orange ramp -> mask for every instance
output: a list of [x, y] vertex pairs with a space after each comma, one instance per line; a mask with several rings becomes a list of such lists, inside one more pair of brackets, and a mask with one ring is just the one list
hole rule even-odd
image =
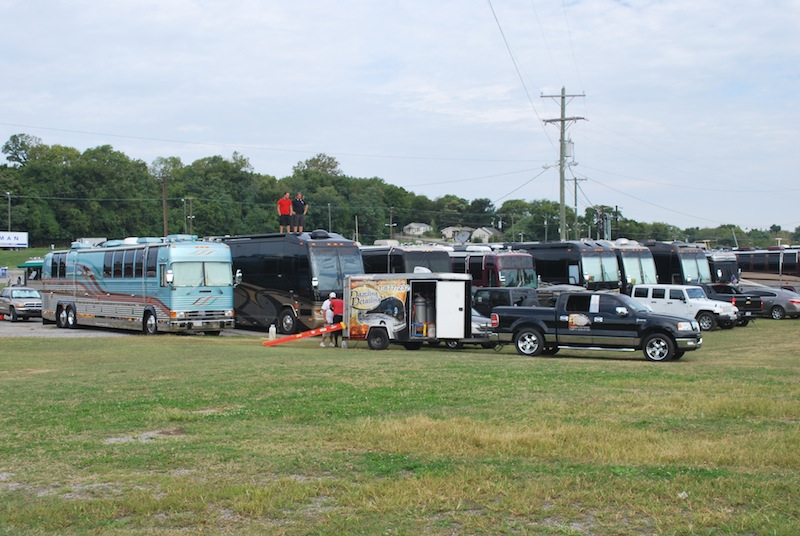
[[334, 324], [320, 328], [318, 328], [296, 334], [265, 341], [261, 342], [265, 346], [273, 346], [284, 343], [316, 336], [343, 330], [346, 325], [342, 322]]

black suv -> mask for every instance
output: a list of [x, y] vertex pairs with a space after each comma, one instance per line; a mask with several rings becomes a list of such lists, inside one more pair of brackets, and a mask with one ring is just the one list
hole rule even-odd
[[473, 307], [482, 315], [488, 317], [491, 315], [492, 308], [499, 306], [540, 306], [536, 289], [525, 287], [475, 287], [473, 290]]

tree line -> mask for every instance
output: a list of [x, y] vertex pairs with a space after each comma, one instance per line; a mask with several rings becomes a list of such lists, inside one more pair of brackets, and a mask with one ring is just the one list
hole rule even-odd
[[[501, 231], [503, 240], [558, 240], [559, 206], [555, 201], [512, 199], [495, 208], [488, 198], [470, 200], [449, 194], [435, 199], [413, 193], [377, 178], [358, 178], [345, 175], [336, 159], [323, 153], [296, 164], [290, 176], [279, 178], [254, 172], [247, 158], [235, 151], [231, 157], [209, 156], [185, 165], [178, 157], [159, 157], [149, 165], [104, 145], [83, 151], [59, 145], [47, 145], [32, 135], [16, 134], [1, 147], [8, 163], [0, 165], [0, 193], [7, 193], [12, 231], [28, 231], [30, 246], [65, 245], [79, 237], [163, 236], [165, 227], [168, 234], [188, 233], [205, 236], [268, 233], [278, 231], [277, 201], [285, 191], [303, 192], [310, 205], [305, 229], [327, 229], [369, 244], [396, 234], [410, 222], [429, 223], [435, 230], [429, 238], [440, 238], [439, 230], [448, 227], [493, 227]], [[768, 230], [742, 231], [737, 225], [681, 229], [667, 223], [643, 223], [626, 218], [612, 206], [591, 207], [576, 216], [571, 207], [566, 208], [569, 236], [668, 240], [709, 241], [712, 246], [763, 246], [775, 244], [778, 237], [785, 243], [800, 242], [800, 227], [791, 234], [774, 225]]]

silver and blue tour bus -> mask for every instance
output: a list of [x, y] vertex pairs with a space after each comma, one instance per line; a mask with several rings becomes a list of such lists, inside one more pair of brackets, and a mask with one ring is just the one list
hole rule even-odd
[[69, 250], [48, 252], [42, 263], [42, 316], [45, 323], [55, 323], [60, 328], [73, 328], [80, 325], [139, 330], [147, 334], [161, 332], [202, 332], [218, 335], [222, 329], [234, 327], [233, 287], [234, 281], [230, 248], [222, 243], [204, 241], [188, 235], [172, 235], [165, 238], [143, 237], [106, 241], [97, 245], [75, 242]]

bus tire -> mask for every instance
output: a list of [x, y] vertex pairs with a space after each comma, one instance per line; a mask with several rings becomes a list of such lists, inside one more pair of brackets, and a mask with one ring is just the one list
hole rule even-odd
[[143, 328], [143, 333], [146, 335], [154, 335], [158, 332], [157, 323], [157, 319], [154, 312], [150, 311], [146, 311], [144, 315], [142, 324]]
[[297, 329], [297, 319], [292, 310], [287, 308], [282, 310], [278, 318], [278, 325], [280, 330], [282, 334], [290, 335], [296, 333]]
[[66, 308], [62, 305], [58, 305], [56, 309], [56, 326], [59, 328], [66, 328]]
[[77, 325], [77, 316], [75, 308], [71, 304], [66, 309], [66, 320], [65, 327], [69, 329], [74, 329]]
[[384, 328], [374, 328], [369, 331], [367, 342], [370, 349], [375, 350], [383, 350], [387, 348], [389, 343], [389, 339], [388, 334]]

